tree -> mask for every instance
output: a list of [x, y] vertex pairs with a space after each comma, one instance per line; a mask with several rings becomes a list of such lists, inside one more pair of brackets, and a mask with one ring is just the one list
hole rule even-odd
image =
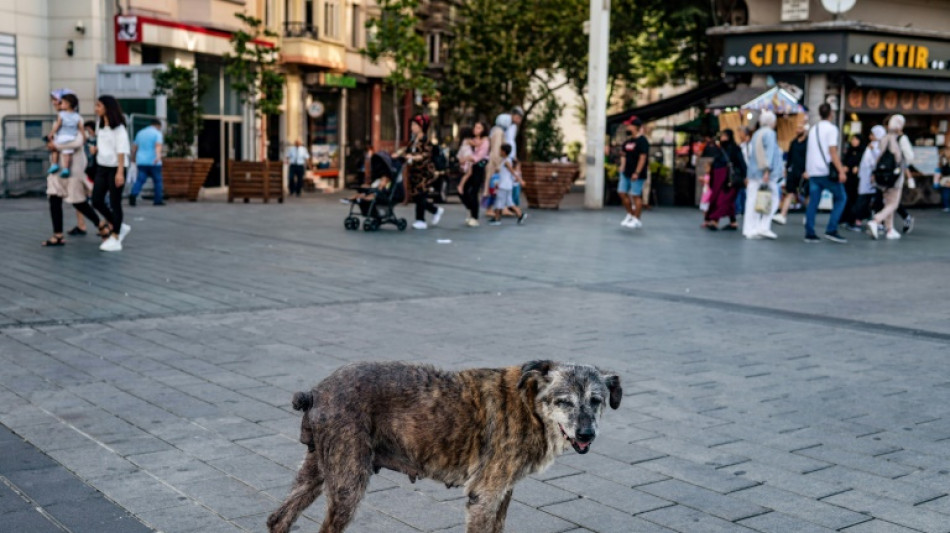
[[548, 162], [560, 157], [564, 151], [564, 139], [558, 123], [563, 107], [554, 96], [550, 96], [543, 101], [538, 119], [532, 122], [528, 135], [531, 156], [532, 160]]
[[393, 67], [384, 82], [393, 90], [393, 110], [395, 122], [396, 143], [400, 138], [400, 127], [398, 99], [400, 95], [410, 91], [418, 91], [427, 97], [435, 94], [435, 82], [424, 73], [427, 67], [425, 39], [415, 31], [419, 21], [415, 14], [421, 0], [379, 0], [381, 16], [367, 21], [366, 26], [374, 35], [360, 52], [374, 62], [389, 61]]
[[169, 130], [165, 136], [165, 141], [169, 157], [192, 157], [192, 149], [200, 128], [202, 117], [202, 110], [200, 104], [200, 100], [207, 87], [207, 80], [193, 69], [177, 66], [173, 63], [169, 63], [166, 70], [159, 70], [153, 71], [153, 77], [155, 81], [154, 95], [168, 95], [168, 107], [174, 111], [177, 117], [177, 121]]
[[238, 94], [242, 102], [252, 106], [256, 115], [260, 116], [262, 121], [261, 130], [266, 132], [266, 116], [279, 114], [284, 95], [285, 76], [276, 69], [279, 58], [279, 47], [269, 47], [257, 44], [263, 38], [276, 38], [277, 34], [263, 27], [263, 20], [241, 13], [235, 13], [235, 17], [242, 21], [246, 28], [234, 32], [230, 40], [234, 52], [225, 54], [225, 72], [230, 76], [231, 86]]

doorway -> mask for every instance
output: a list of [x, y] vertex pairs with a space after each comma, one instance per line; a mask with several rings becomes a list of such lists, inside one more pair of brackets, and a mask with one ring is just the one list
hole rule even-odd
[[243, 160], [243, 152], [242, 137], [243, 125], [239, 118], [220, 117], [218, 118], [205, 118], [198, 139], [198, 158], [210, 158], [215, 160], [203, 187], [224, 187], [230, 184], [227, 161], [232, 160]]

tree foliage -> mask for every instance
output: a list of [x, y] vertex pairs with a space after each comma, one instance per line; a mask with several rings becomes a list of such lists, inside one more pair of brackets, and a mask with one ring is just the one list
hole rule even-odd
[[559, 120], [563, 111], [563, 107], [554, 96], [548, 96], [541, 105], [539, 117], [532, 122], [528, 134], [530, 153], [532, 160], [548, 162], [560, 157], [564, 152], [564, 143], [563, 134], [559, 126]]
[[[587, 87], [589, 36], [582, 30], [590, 15], [588, 0], [511, 0], [504, 2], [489, 0], [466, 0], [459, 9], [460, 18], [450, 54], [451, 59], [441, 91], [446, 107], [474, 112], [478, 116], [491, 116], [514, 105], [522, 105], [529, 111], [566, 83], [571, 84], [582, 98]], [[609, 45], [609, 96], [613, 96], [620, 88], [635, 89], [688, 79], [706, 80], [719, 74], [710, 55], [705, 30], [712, 23], [707, 0], [611, 0], [611, 33]]]
[[152, 73], [155, 83], [154, 96], [167, 95], [169, 108], [175, 111], [177, 118], [177, 122], [170, 126], [165, 138], [169, 157], [189, 157], [193, 155], [192, 150], [196, 136], [198, 135], [202, 119], [201, 98], [207, 88], [207, 81], [206, 77], [199, 75], [195, 69], [177, 66], [173, 63], [169, 63], [166, 70], [157, 70]]
[[392, 65], [392, 69], [383, 82], [393, 89], [393, 106], [397, 143], [400, 137], [400, 124], [397, 104], [399, 96], [409, 91], [417, 91], [426, 96], [433, 96], [436, 92], [435, 82], [425, 73], [428, 64], [426, 58], [426, 42], [424, 37], [416, 32], [419, 21], [415, 13], [420, 5], [420, 0], [377, 0], [382, 14], [377, 18], [372, 18], [365, 23], [372, 36], [361, 53], [376, 63], [387, 62]]
[[253, 105], [258, 113], [265, 115], [275, 115], [280, 113], [280, 107], [283, 102], [285, 76], [276, 69], [279, 58], [279, 48], [257, 45], [253, 42], [263, 37], [276, 38], [277, 34], [265, 28], [261, 19], [241, 13], [235, 13], [235, 17], [241, 21], [245, 27], [233, 33], [231, 38], [232, 52], [225, 55], [225, 72], [230, 76], [231, 86], [239, 95], [243, 103]]

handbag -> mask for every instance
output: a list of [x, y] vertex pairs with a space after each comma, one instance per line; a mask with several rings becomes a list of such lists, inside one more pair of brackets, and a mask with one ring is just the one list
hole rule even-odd
[[771, 212], [772, 204], [772, 192], [768, 185], [763, 184], [756, 193], [755, 204], [754, 208], [757, 213], [762, 214], [768, 214]]

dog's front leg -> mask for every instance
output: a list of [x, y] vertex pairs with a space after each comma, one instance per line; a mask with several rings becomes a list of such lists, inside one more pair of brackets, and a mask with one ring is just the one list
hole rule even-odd
[[504, 487], [474, 486], [468, 492], [468, 501], [466, 505], [466, 533], [502, 533], [504, 529], [504, 523], [511, 496], [511, 490]]

